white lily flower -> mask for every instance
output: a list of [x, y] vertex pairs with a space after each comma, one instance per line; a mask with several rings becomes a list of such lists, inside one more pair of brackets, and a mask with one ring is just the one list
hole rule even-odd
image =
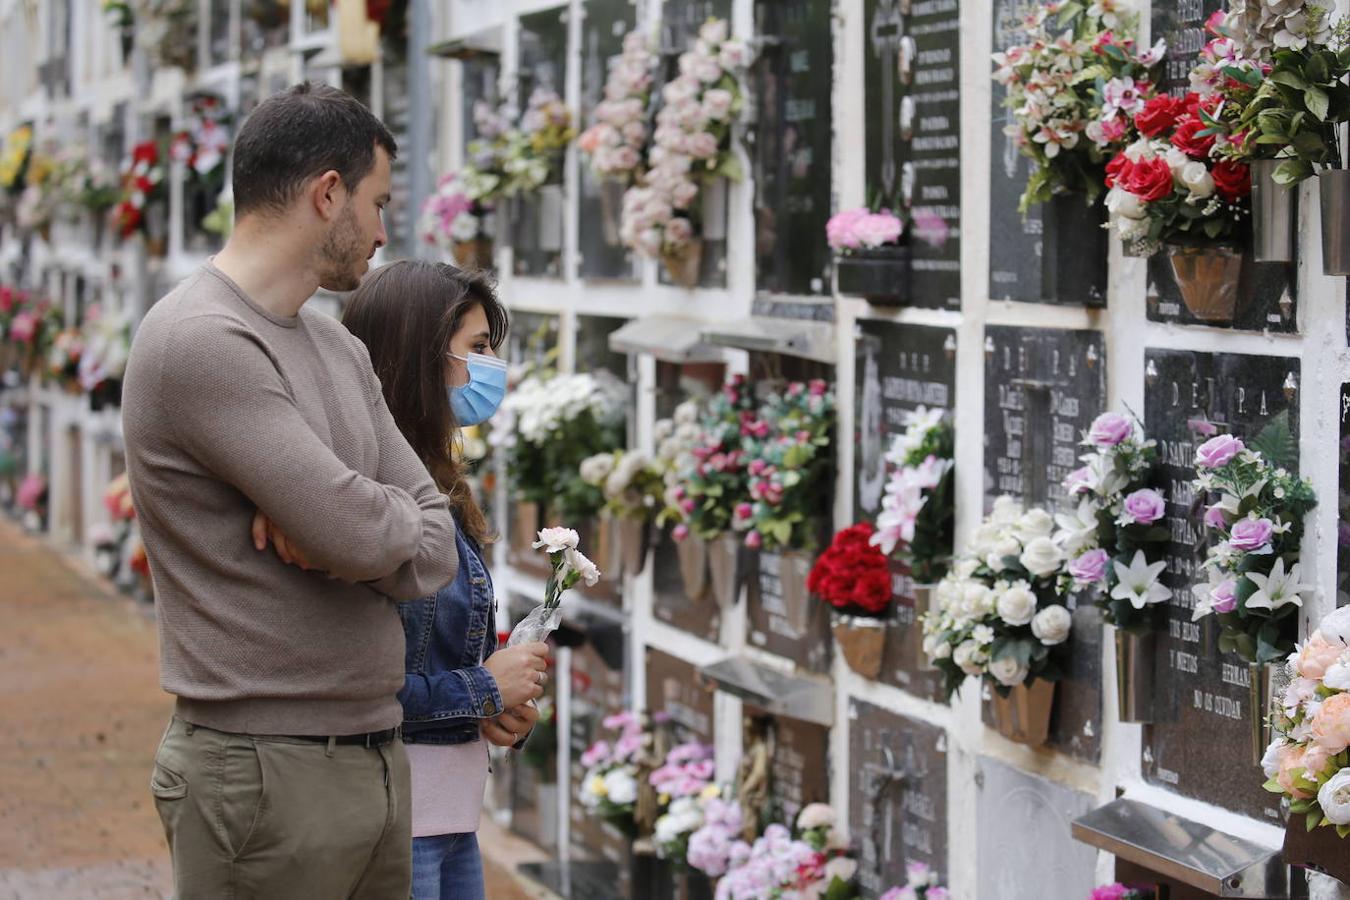
[[1127, 599], [1135, 609], [1142, 609], [1147, 605], [1156, 604], [1172, 597], [1172, 591], [1158, 581], [1158, 577], [1167, 565], [1165, 560], [1149, 564], [1142, 550], [1138, 550], [1127, 568], [1118, 561], [1112, 562], [1118, 582], [1111, 592], [1112, 599]]
[[1283, 558], [1278, 558], [1270, 573], [1266, 576], [1255, 572], [1249, 572], [1245, 575], [1259, 589], [1246, 600], [1246, 609], [1256, 608], [1274, 610], [1291, 603], [1298, 606], [1302, 606], [1305, 594], [1311, 596], [1315, 589], [1315, 585], [1302, 583], [1298, 580], [1301, 574], [1300, 564], [1296, 563], [1286, 572]]

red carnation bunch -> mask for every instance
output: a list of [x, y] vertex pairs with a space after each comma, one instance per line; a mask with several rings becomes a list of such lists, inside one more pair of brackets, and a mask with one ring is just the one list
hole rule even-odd
[[816, 561], [806, 582], [810, 591], [838, 609], [878, 617], [886, 612], [893, 597], [890, 574], [886, 558], [877, 547], [869, 544], [874, 531], [872, 524], [863, 522], [837, 532], [830, 546]]

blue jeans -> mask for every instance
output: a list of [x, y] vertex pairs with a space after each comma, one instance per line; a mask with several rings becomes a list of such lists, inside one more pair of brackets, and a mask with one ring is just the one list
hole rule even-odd
[[482, 862], [476, 832], [455, 834], [414, 838], [412, 858], [412, 900], [486, 900]]

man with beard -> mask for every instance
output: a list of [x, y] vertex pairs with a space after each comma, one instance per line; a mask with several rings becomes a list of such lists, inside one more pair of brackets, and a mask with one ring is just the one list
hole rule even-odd
[[236, 225], [225, 249], [151, 308], [138, 330], [125, 377], [123, 419], [132, 492], [149, 557], [158, 613], [162, 686], [177, 698], [175, 712], [156, 755], [151, 789], [170, 844], [178, 898], [407, 897], [411, 881], [409, 770], [398, 729], [403, 717], [397, 694], [404, 684], [404, 634], [395, 602], [429, 596], [453, 579], [458, 565], [453, 521], [445, 499], [394, 424], [364, 346], [333, 318], [302, 308], [317, 289], [354, 290], [386, 236], [382, 223], [396, 143], [384, 126], [355, 99], [334, 88], [301, 84], [264, 102], [243, 122], [232, 160]]

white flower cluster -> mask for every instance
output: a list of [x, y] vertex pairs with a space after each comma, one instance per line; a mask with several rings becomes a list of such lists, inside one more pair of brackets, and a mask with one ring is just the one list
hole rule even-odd
[[673, 495], [675, 490], [681, 487], [688, 472], [693, 470], [696, 460], [692, 452], [701, 436], [699, 403], [694, 400], [688, 400], [677, 406], [671, 419], [664, 419], [655, 423], [654, 436], [657, 448], [656, 461], [663, 473], [667, 510], [678, 510], [680, 498]]
[[645, 117], [656, 57], [649, 47], [647, 38], [639, 32], [631, 32], [624, 38], [623, 53], [611, 68], [604, 90], [604, 99], [594, 110], [595, 123], [580, 137], [578, 144], [581, 150], [589, 155], [591, 168], [599, 176], [626, 181], [634, 177], [642, 163], [642, 153], [648, 137], [648, 128]]
[[1304, 0], [1231, 0], [1232, 13], [1227, 20], [1227, 24], [1249, 54], [1268, 57], [1271, 52], [1281, 49], [1304, 50], [1310, 43], [1326, 45], [1331, 37], [1330, 7]]
[[528, 377], [507, 395], [501, 406], [497, 423], [503, 426], [504, 432], [529, 443], [540, 444], [550, 439], [561, 426], [588, 411], [600, 422], [612, 422], [623, 415], [624, 405], [623, 385], [606, 372], [595, 375], [583, 373]]
[[663, 253], [678, 254], [694, 239], [695, 227], [690, 212], [699, 194], [699, 180], [718, 169], [723, 155], [729, 152], [729, 126], [739, 108], [740, 90], [735, 73], [748, 61], [745, 44], [729, 39], [727, 22], [713, 18], [702, 27], [694, 47], [679, 58], [680, 75], [665, 85], [648, 161], [650, 169], [643, 186], [632, 188], [625, 194], [621, 238], [625, 245], [655, 259]]
[[[1122, 151], [1132, 164], [1147, 160], [1163, 159], [1171, 171], [1175, 191], [1181, 193], [1183, 201], [1190, 206], [1198, 208], [1203, 216], [1214, 216], [1223, 205], [1223, 198], [1216, 193], [1216, 184], [1209, 165], [1190, 156], [1185, 152], [1163, 140], [1141, 137]], [[1105, 202], [1117, 235], [1124, 241], [1135, 241], [1147, 238], [1150, 228], [1147, 201], [1118, 184], [1108, 191]], [[1216, 147], [1223, 138], [1220, 134], [1215, 141]]]

